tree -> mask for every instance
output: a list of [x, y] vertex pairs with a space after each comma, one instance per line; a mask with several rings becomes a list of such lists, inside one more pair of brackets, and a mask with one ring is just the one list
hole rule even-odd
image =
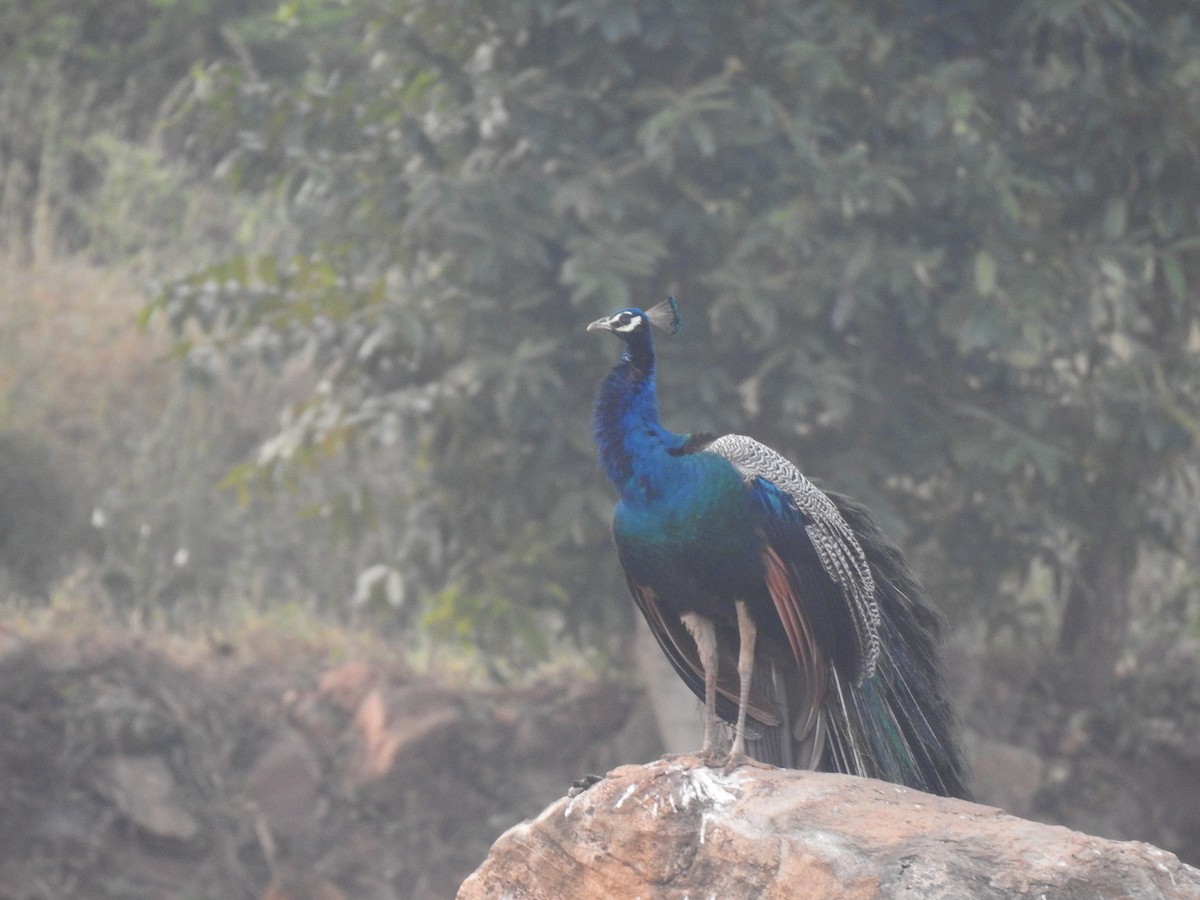
[[[140, 146], [157, 125], [165, 102], [198, 59], [210, 60], [237, 52], [222, 39], [222, 34], [258, 36], [263, 18], [275, 6], [267, 0], [8, 0], [0, 5], [0, 234], [0, 246], [26, 256], [45, 256], [55, 244], [59, 250], [117, 258], [111, 244], [138, 244], [129, 234], [122, 241], [104, 233], [114, 212], [103, 208], [104, 199], [95, 196], [105, 179], [113, 177], [111, 157], [122, 150], [125, 141]], [[145, 240], [140, 222], [124, 207], [124, 230]], [[265, 57], [275, 46], [262, 37], [256, 42]], [[135, 198], [125, 198], [125, 205], [144, 215]], [[153, 161], [138, 159], [138, 168], [147, 169]]]
[[168, 285], [157, 304], [185, 336], [194, 324], [231, 357], [309, 358], [322, 376], [245, 478], [289, 479], [326, 453], [367, 451], [411, 473], [411, 490], [387, 501], [408, 526], [395, 556], [410, 596], [424, 596], [437, 619], [475, 625], [498, 645], [564, 616], [572, 629], [610, 623], [623, 603], [606, 534], [611, 499], [594, 468], [586, 418], [590, 394], [611, 350], [583, 339], [581, 325], [603, 312], [675, 293], [684, 303], [685, 339], [663, 349], [664, 412], [680, 430], [747, 430], [777, 446], [831, 485], [866, 499], [936, 570], [941, 602], [961, 620], [1011, 621], [1035, 561], [1054, 575], [1058, 638], [1045, 641], [1091, 685], [1103, 683], [1127, 643], [1132, 572], [1142, 551], [1164, 535], [1162, 498], [1185, 486], [1198, 434], [1200, 324], [1190, 288], [1200, 279], [1200, 189], [1191, 176], [1200, 142], [1200, 33], [1186, 3], [988, 4], [979, 0], [709, 4], [697, 0], [328, 4], [316, 1], [282, 6], [276, 24], [308, 64], [278, 71], [253, 55], [206, 68], [178, 116], [178, 147], [196, 163], [274, 199], [291, 226], [267, 253], [236, 258]]

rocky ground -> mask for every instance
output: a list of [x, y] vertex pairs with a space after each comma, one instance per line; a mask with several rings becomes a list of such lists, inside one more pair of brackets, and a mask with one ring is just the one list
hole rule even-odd
[[[452, 897], [502, 832], [562, 797], [578, 776], [652, 758], [657, 752], [634, 686], [579, 669], [560, 668], [519, 686], [501, 688], [442, 673], [436, 678], [413, 671], [399, 647], [380, 641], [349, 642], [263, 626], [232, 638], [185, 642], [163, 634], [83, 625], [64, 632], [0, 627], [0, 900], [137, 898], [315, 900]], [[1052, 700], [1046, 674], [992, 660], [951, 659], [951, 677], [968, 721], [978, 800], [1021, 815], [1112, 838], [1148, 841], [1194, 864], [1200, 860], [1200, 739], [1200, 699], [1195, 653], [1185, 646], [1126, 676], [1096, 708], [1069, 707]]]
[[609, 765], [592, 748], [619, 730], [634, 699], [631, 690], [580, 673], [512, 690], [453, 688], [416, 676], [401, 661], [376, 658], [335, 662], [320, 643], [271, 638], [171, 653], [127, 634], [30, 642], [12, 631], [0, 630], [0, 896], [6, 900], [65, 898], [324, 898], [450, 898], [499, 833], [563, 793], [585, 764]]

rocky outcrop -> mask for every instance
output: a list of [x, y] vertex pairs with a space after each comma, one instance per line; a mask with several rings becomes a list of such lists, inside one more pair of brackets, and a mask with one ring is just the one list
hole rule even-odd
[[743, 766], [728, 776], [686, 758], [618, 769], [576, 797], [559, 799], [534, 820], [515, 826], [497, 840], [488, 858], [460, 889], [459, 900], [510, 897], [537, 900], [567, 897], [736, 898], [1002, 898], [1023, 897], [1069, 900], [1200, 898], [1200, 872], [1152, 845], [1108, 840], [1011, 816], [998, 809], [929, 795], [884, 782], [831, 774]]
[[603, 747], [620, 728], [634, 699], [630, 687], [578, 670], [508, 688], [438, 680], [413, 674], [399, 652], [378, 644], [376, 654], [330, 666], [345, 646], [314, 636], [280, 636], [257, 630], [241, 641], [196, 646], [174, 637], [105, 631], [30, 641], [0, 622], [0, 899], [44, 897], [199, 897], [241, 900], [333, 900], [398, 897], [433, 900], [450, 898], [502, 829], [540, 809], [567, 786], [583, 764], [604, 768]]

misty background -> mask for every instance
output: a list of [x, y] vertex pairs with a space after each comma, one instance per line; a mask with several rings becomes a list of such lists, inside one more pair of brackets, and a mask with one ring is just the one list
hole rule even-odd
[[[906, 552], [948, 622], [948, 661], [983, 801], [1112, 837], [1146, 839], [1200, 863], [1200, 818], [1188, 799], [1200, 755], [1200, 302], [1200, 20], [1191, 2], [917, 0], [707, 3], [696, 0], [367, 0], [6, 0], [0, 15], [0, 580], [7, 627], [33, 640], [109, 627], [161, 646], [223, 647], [251, 628], [336, 638], [336, 656], [367, 634], [423, 677], [481, 689], [632, 675], [637, 624], [608, 534], [614, 495], [594, 462], [589, 403], [617, 348], [584, 335], [585, 324], [620, 307], [679, 297], [685, 331], [658, 344], [663, 422], [675, 431], [745, 432], [776, 448], [822, 484], [867, 503]], [[691, 744], [635, 713], [628, 748]]]

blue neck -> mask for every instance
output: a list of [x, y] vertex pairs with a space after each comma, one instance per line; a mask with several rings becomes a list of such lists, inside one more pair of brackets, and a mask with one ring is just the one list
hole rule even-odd
[[594, 407], [593, 423], [601, 465], [624, 499], [632, 502], [653, 500], [658, 492], [654, 476], [670, 466], [675, 459], [668, 451], [683, 445], [686, 437], [668, 431], [660, 425], [656, 391], [654, 355], [650, 337], [635, 336], [626, 346], [621, 359], [601, 384]]

